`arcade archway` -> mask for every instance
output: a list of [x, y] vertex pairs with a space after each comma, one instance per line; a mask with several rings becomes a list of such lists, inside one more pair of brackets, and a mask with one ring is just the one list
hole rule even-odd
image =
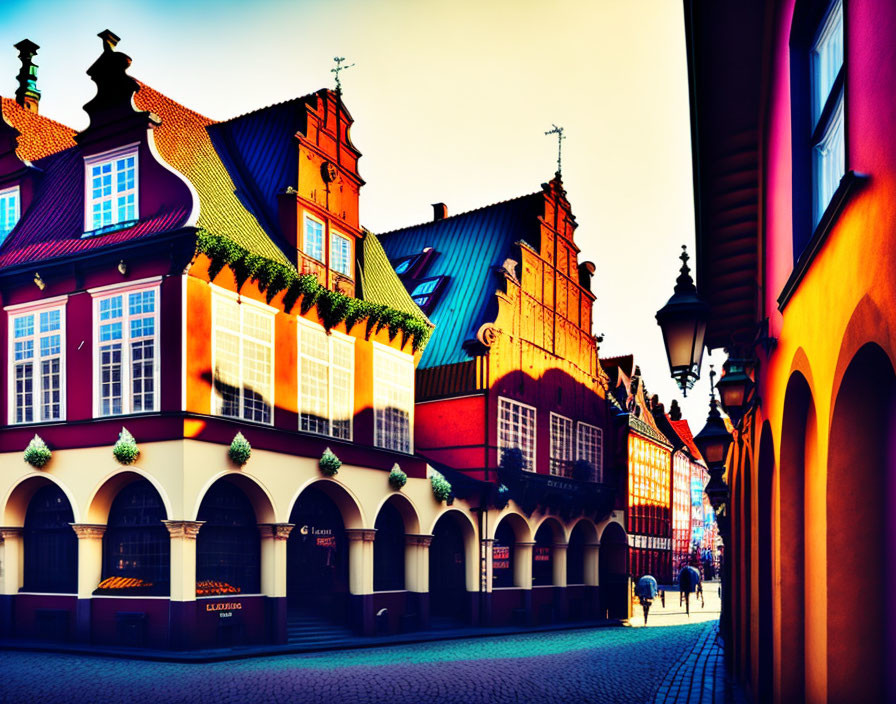
[[609, 522], [600, 537], [599, 570], [599, 580], [602, 609], [608, 618], [624, 619], [628, 617], [629, 588], [628, 571], [628, 554], [627, 537], [622, 527], [617, 522]]

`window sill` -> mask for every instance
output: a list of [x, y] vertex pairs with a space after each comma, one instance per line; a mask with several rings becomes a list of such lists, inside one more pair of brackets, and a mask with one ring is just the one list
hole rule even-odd
[[81, 236], [82, 239], [86, 239], [104, 235], [130, 228], [137, 224], [138, 220], [135, 219], [105, 226], [94, 230], [84, 232]]
[[839, 185], [813, 233], [807, 245], [795, 265], [791, 274], [777, 299], [779, 311], [783, 312], [819, 252], [840, 215], [856, 192], [869, 180], [868, 176], [849, 170], [844, 174]]

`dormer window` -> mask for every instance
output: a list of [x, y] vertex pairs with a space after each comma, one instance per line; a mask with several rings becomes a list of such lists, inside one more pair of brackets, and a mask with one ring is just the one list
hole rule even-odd
[[128, 226], [138, 219], [138, 163], [137, 144], [85, 158], [85, 233], [95, 235]]
[[19, 187], [15, 186], [10, 188], [0, 189], [0, 244], [12, 230], [18, 222], [20, 215], [20, 202]]
[[427, 314], [432, 310], [447, 281], [447, 277], [443, 276], [437, 276], [417, 281], [411, 289], [411, 296], [414, 301], [423, 312]]

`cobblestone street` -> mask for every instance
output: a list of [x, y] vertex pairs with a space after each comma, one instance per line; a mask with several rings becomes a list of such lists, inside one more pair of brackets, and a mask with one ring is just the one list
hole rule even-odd
[[[3, 651], [0, 655], [0, 703], [5, 704], [126, 703], [151, 702], [155, 704], [205, 702], [245, 704], [252, 702], [327, 703], [353, 702], [428, 703], [443, 702], [703, 702], [721, 704], [723, 687], [703, 678], [723, 677], [722, 667], [707, 667], [721, 662], [711, 650], [717, 623], [709, 622], [653, 628], [607, 628], [437, 642], [394, 647], [263, 658], [203, 664], [165, 663], [58, 654]], [[688, 700], [690, 690], [698, 694]]]

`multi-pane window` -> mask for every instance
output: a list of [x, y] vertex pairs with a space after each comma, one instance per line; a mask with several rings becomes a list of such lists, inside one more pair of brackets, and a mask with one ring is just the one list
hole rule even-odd
[[96, 396], [97, 400], [96, 415], [104, 416], [155, 411], [158, 406], [158, 287], [150, 287], [105, 295], [95, 294], [95, 320], [97, 357], [95, 362]]
[[551, 440], [550, 473], [554, 475], [571, 476], [573, 456], [573, 420], [551, 412]]
[[411, 296], [415, 303], [425, 312], [429, 312], [432, 308], [442, 290], [446, 277], [438, 276], [419, 281], [411, 291]]
[[274, 314], [272, 309], [245, 300], [241, 303], [226, 294], [215, 293], [213, 300], [214, 362], [214, 380], [215, 412], [220, 415], [265, 423], [272, 423], [273, 375], [273, 336]]
[[63, 393], [64, 353], [64, 309], [58, 306], [41, 310], [36, 310], [10, 315], [11, 336], [10, 340], [11, 376], [10, 423], [25, 423], [61, 420], [64, 415]]
[[0, 243], [12, 231], [19, 219], [20, 215], [20, 203], [19, 186], [8, 188], [0, 190]]
[[134, 221], [138, 218], [137, 171], [137, 147], [128, 147], [114, 153], [90, 157], [85, 160], [86, 170], [85, 231], [90, 232], [116, 227]]
[[308, 215], [305, 215], [304, 222], [304, 227], [303, 250], [306, 255], [320, 261], [324, 261], [324, 226], [322, 222]]
[[602, 436], [602, 429], [580, 421], [577, 425], [576, 450], [576, 458], [587, 461], [592, 467], [594, 472], [593, 481], [602, 482], [602, 461], [603, 457]]
[[505, 398], [499, 398], [498, 417], [498, 439], [499, 457], [506, 449], [517, 449], [521, 451], [526, 471], [535, 471], [535, 445], [536, 423], [536, 408]]
[[813, 227], [817, 225], [825, 211], [845, 172], [844, 107], [843, 83], [840, 79], [844, 63], [843, 12], [842, 0], [835, 0], [823, 18], [811, 47], [809, 59], [810, 77], [812, 133], [812, 173]]
[[351, 241], [346, 237], [335, 232], [331, 232], [330, 245], [330, 268], [337, 272], [351, 277]]
[[389, 349], [377, 346], [374, 352], [374, 398], [375, 420], [375, 444], [386, 449], [409, 453], [412, 451], [412, 422], [414, 399], [414, 365], [412, 356]]
[[354, 362], [353, 339], [334, 332], [329, 335], [319, 326], [299, 320], [299, 392], [300, 430], [350, 440], [352, 435]]

